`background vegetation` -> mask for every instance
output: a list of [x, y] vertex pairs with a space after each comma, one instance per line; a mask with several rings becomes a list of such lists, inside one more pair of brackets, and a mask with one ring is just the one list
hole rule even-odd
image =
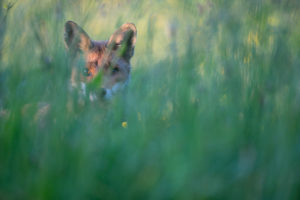
[[[0, 72], [0, 199], [296, 199], [300, 198], [300, 24], [300, 3], [296, 0], [214, 0], [150, 0], [71, 0], [46, 0], [40, 1], [30, 0], [0, 1], [0, 45], [1, 49]], [[108, 39], [115, 29], [125, 22], [135, 22], [138, 32], [135, 54], [132, 60], [132, 77], [128, 90], [127, 98], [118, 98], [104, 106], [99, 103], [77, 103], [77, 97], [68, 91], [70, 70], [63, 40], [63, 27], [66, 20], [73, 20], [79, 24], [95, 39]]]

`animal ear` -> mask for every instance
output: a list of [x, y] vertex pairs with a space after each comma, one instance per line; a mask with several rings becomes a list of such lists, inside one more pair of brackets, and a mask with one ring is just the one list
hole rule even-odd
[[135, 25], [132, 23], [128, 23], [124, 24], [118, 29], [113, 33], [108, 42], [107, 47], [110, 50], [117, 50], [120, 56], [121, 56], [129, 61], [132, 56], [133, 56], [134, 52], [135, 42], [136, 44], [137, 31]]
[[67, 21], [65, 24], [65, 28], [64, 37], [65, 43], [68, 49], [71, 51], [77, 52], [79, 50], [83, 51], [87, 51], [91, 49], [93, 44], [92, 44], [91, 40], [86, 32], [79, 26], [74, 22], [72, 21]]

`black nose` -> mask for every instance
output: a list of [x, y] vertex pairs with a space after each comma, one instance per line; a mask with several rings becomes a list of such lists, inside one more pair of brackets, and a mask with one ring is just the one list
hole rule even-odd
[[106, 94], [106, 89], [105, 88], [101, 88], [101, 93], [100, 91], [101, 97], [104, 97]]

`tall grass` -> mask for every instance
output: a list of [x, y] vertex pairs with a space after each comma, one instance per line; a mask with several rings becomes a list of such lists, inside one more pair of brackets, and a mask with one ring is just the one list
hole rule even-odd
[[[0, 44], [1, 49], [0, 74], [0, 199], [300, 199], [300, 177], [300, 80], [300, 6], [297, 0], [281, 1], [271, 0], [259, 1], [234, 0], [146, 1], [137, 0], [123, 1], [113, 0], [108, 1], [82, 0], [68, 1], [44, 0], [40, 2], [29, 0], [16, 1], [12, 8], [8, 9], [9, 2], [0, 0]], [[70, 69], [67, 55], [63, 42], [63, 27], [66, 20], [73, 20], [82, 26], [93, 39], [108, 39], [115, 29], [125, 22], [133, 22], [137, 25], [138, 35], [135, 54], [132, 60], [132, 74], [126, 97], [122, 96], [105, 105], [98, 103], [78, 103], [78, 97], [69, 90]]]

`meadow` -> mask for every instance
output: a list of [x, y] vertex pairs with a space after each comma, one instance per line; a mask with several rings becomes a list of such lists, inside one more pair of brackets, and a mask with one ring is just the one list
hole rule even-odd
[[[206, 199], [300, 199], [300, 2], [296, 0], [150, 0], [12, 0], [0, 0], [0, 199]], [[126, 97], [118, 96], [108, 103], [90, 102], [78, 103], [78, 96], [69, 90], [71, 68], [63, 39], [64, 25], [67, 20], [72, 20], [82, 26], [93, 39], [107, 39], [122, 23], [133, 22], [137, 28], [137, 40], [132, 65], [131, 80], [126, 91]]]

